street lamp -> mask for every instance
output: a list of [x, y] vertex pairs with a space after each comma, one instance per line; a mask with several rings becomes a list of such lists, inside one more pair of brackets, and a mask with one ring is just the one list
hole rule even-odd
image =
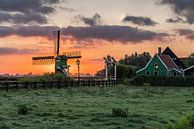
[[78, 67], [78, 80], [80, 83], [80, 61], [81, 60], [77, 59], [76, 63]]

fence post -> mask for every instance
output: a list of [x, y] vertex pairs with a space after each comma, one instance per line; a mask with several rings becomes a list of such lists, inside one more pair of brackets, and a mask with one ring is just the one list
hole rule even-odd
[[37, 89], [37, 82], [34, 82], [34, 89]]
[[8, 91], [9, 85], [7, 81], [5, 84], [5, 88], [7, 92]]
[[53, 87], [53, 81], [51, 81], [50, 86], [52, 89]]
[[71, 81], [73, 88], [74, 86], [74, 81], [73, 80]]
[[27, 90], [28, 88], [28, 82], [24, 82], [24, 86]]
[[61, 82], [57, 81], [57, 86], [59, 90], [60, 88], [60, 83]]
[[15, 82], [16, 86], [17, 91], [19, 89], [19, 85], [17, 81]]

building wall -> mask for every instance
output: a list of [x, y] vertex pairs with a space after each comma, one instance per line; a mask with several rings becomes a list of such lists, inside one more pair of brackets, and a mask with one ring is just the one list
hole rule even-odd
[[[159, 56], [154, 56], [150, 63], [148, 64], [147, 68], [146, 68], [136, 74], [139, 75], [144, 75], [152, 76], [156, 76], [156, 72], [157, 72], [157, 76], [168, 76], [168, 71], [164, 65], [160, 60], [158, 57]], [[155, 67], [156, 63], [158, 66], [158, 68]], [[149, 75], [148, 74], [149, 71]]]
[[193, 67], [189, 69], [184, 72], [184, 75], [187, 76], [194, 76], [194, 67]]

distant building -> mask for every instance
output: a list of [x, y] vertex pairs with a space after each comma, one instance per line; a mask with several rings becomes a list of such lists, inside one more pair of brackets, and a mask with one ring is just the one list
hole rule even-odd
[[194, 76], [194, 65], [188, 68], [184, 69], [184, 76]]
[[155, 55], [148, 63], [145, 67], [136, 72], [137, 75], [152, 76], [158, 76], [181, 77], [183, 76], [183, 69], [186, 67], [172, 51], [173, 50], [169, 50], [171, 49], [167, 47], [163, 52], [161, 52], [161, 48], [158, 48], [158, 54]]

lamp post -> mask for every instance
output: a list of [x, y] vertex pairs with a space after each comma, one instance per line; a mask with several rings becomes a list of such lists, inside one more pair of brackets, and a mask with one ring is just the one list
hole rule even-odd
[[78, 67], [78, 81], [80, 84], [80, 61], [81, 60], [77, 59], [76, 63]]

